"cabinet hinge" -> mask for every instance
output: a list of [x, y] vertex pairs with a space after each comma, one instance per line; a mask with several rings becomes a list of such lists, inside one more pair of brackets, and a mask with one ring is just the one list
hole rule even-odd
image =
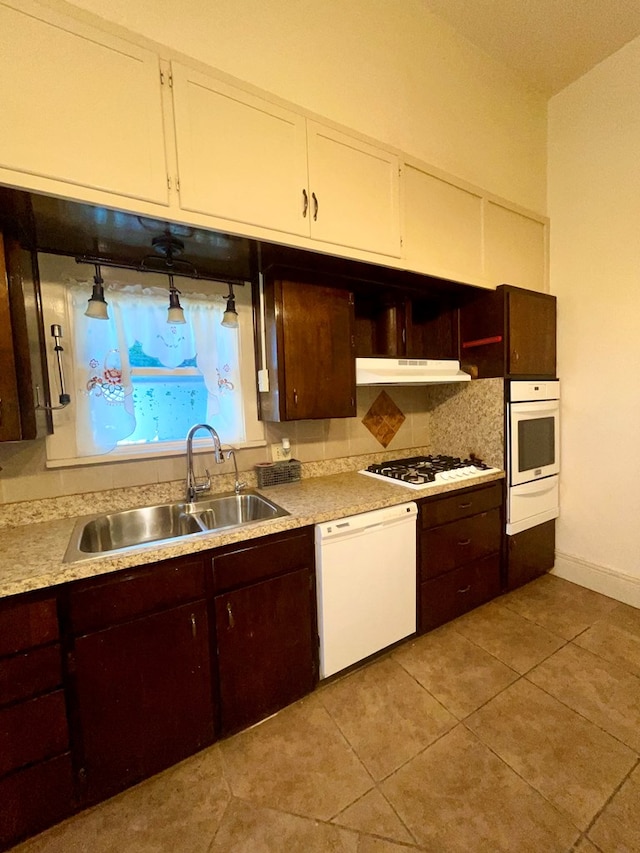
[[160, 77], [161, 85], [165, 85], [165, 81], [168, 85], [170, 89], [173, 87], [173, 79], [171, 71], [166, 75], [166, 82], [165, 80], [165, 73], [161, 67], [160, 72]]

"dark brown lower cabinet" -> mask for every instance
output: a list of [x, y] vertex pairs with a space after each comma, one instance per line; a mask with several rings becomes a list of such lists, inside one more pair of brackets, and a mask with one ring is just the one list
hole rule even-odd
[[313, 529], [304, 528], [202, 553], [70, 583], [47, 595], [20, 596], [0, 603], [0, 849], [4, 849], [90, 804], [94, 804], [212, 744], [216, 735], [242, 729], [312, 691], [317, 681], [318, 642], [316, 618]]
[[3, 849], [69, 815], [76, 808], [66, 704], [63, 686], [61, 651], [57, 617], [56, 598], [49, 596], [22, 596], [0, 602], [0, 849]]
[[313, 656], [314, 646], [309, 626], [311, 622], [310, 592], [312, 579], [309, 569], [301, 570], [220, 596], [215, 598], [222, 733], [228, 733], [241, 729], [265, 717], [310, 692], [314, 686]]
[[555, 559], [555, 520], [551, 520], [512, 536], [507, 536], [507, 553], [506, 557], [507, 587], [510, 590], [517, 588], [542, 575], [553, 568]]
[[457, 491], [452, 495], [436, 496], [421, 502], [419, 513], [419, 564], [418, 568], [419, 632], [429, 631], [496, 597], [501, 591], [501, 549], [503, 517], [502, 512], [502, 483], [491, 484]]
[[0, 779], [0, 849], [5, 849], [26, 836], [35, 834], [67, 816], [71, 813], [74, 796], [74, 777], [70, 754], [67, 752], [54, 758], [28, 766]]
[[177, 762], [214, 740], [207, 609], [205, 601], [196, 601], [78, 638], [75, 642], [74, 665], [82, 748], [82, 771], [85, 798], [89, 802], [95, 802]]
[[228, 734], [252, 724], [312, 691], [317, 681], [318, 642], [315, 612], [315, 580], [312, 530], [308, 529], [301, 532], [270, 537], [251, 546], [232, 550], [213, 559], [214, 583], [218, 589], [230, 587], [215, 597], [216, 636], [220, 706], [221, 734]]
[[500, 555], [496, 553], [486, 558], [467, 564], [421, 584], [421, 631], [429, 631], [500, 595]]

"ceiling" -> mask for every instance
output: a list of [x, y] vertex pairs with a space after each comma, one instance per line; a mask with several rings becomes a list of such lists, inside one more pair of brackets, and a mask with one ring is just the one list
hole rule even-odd
[[640, 0], [422, 0], [425, 6], [479, 48], [517, 73], [529, 86], [548, 96], [555, 94], [640, 34]]

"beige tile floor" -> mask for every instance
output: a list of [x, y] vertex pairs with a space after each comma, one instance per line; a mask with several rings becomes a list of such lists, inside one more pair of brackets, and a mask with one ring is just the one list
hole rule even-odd
[[400, 853], [415, 849], [432, 853], [556, 853], [632, 853], [640, 848], [640, 611], [559, 579], [547, 575], [327, 685], [258, 726], [219, 743], [175, 767], [15, 848], [22, 853], [334, 853]]

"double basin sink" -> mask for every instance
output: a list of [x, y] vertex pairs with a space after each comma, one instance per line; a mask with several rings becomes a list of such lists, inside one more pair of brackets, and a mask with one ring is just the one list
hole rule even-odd
[[288, 516], [288, 512], [257, 492], [248, 491], [238, 494], [234, 493], [224, 494], [193, 502], [179, 502], [127, 510], [81, 519], [76, 523], [64, 560], [68, 563], [91, 557], [104, 556], [150, 544], [159, 544], [199, 534], [242, 526], [254, 522]]

